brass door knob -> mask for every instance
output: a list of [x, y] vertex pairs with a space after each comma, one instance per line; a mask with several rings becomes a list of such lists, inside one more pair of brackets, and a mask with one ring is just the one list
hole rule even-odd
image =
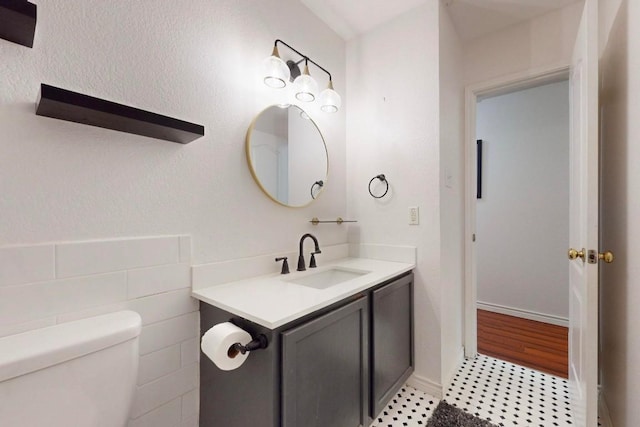
[[581, 258], [584, 262], [586, 258], [586, 252], [584, 248], [580, 251], [575, 250], [577, 249], [570, 248], [568, 251], [568, 257], [570, 260], [574, 260], [577, 258]]
[[606, 251], [602, 253], [600, 253], [598, 254], [598, 258], [606, 263], [611, 263], [613, 262], [615, 258], [613, 253], [610, 251]]

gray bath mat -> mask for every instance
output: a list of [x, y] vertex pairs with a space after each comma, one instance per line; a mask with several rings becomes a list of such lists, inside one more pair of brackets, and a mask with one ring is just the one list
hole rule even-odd
[[449, 404], [444, 401], [440, 401], [433, 413], [427, 424], [427, 427], [496, 427], [495, 425], [488, 422], [463, 411], [460, 409]]

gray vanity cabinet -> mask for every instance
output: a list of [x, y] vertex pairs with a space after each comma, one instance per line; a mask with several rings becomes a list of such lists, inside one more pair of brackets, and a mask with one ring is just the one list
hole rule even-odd
[[355, 427], [368, 425], [369, 375], [369, 351], [368, 341], [369, 305], [367, 297], [363, 296], [358, 299], [342, 307], [294, 328], [282, 333], [282, 427]]
[[371, 291], [371, 418], [376, 417], [413, 372], [414, 366], [413, 317], [413, 274], [409, 274]]
[[412, 295], [413, 274], [409, 273], [342, 300], [275, 329], [270, 329], [201, 301], [200, 308], [201, 330], [203, 334], [217, 323], [231, 321], [254, 336], [265, 335], [269, 343], [266, 349], [253, 351], [240, 368], [230, 371], [221, 371], [202, 353], [200, 360], [200, 427], [366, 427], [403, 384], [413, 370], [413, 312]]

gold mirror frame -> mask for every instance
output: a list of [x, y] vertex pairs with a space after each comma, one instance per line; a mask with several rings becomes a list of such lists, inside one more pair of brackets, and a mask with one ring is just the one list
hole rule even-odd
[[307, 114], [303, 109], [296, 105], [290, 105], [286, 107], [275, 105], [270, 105], [257, 114], [252, 121], [248, 129], [245, 140], [245, 152], [250, 172], [254, 180], [263, 193], [275, 202], [283, 206], [295, 208], [300, 208], [307, 207], [323, 193], [326, 186], [329, 173], [329, 160], [327, 146], [323, 135], [316, 123], [310, 117], [304, 120], [310, 121], [320, 138], [324, 152], [326, 164], [325, 176], [322, 179], [323, 185], [315, 197], [311, 197], [311, 187], [309, 190], [309, 199], [306, 203], [298, 205], [294, 205], [286, 203], [274, 196], [263, 184], [260, 179], [256, 170], [252, 152], [252, 137], [258, 120], [268, 111], [273, 108], [284, 109], [288, 111], [292, 108], [296, 108], [300, 111], [300, 115]]

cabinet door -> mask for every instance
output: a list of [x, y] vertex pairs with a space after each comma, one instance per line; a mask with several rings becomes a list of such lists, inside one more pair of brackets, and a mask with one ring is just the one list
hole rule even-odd
[[283, 356], [282, 401], [282, 427], [354, 427], [365, 426], [367, 418], [368, 398], [368, 357], [368, 298], [362, 297], [355, 301], [302, 325], [282, 333]]
[[413, 372], [414, 361], [413, 326], [413, 274], [410, 274], [372, 292], [371, 337], [372, 341], [371, 376], [371, 418], [376, 417]]

